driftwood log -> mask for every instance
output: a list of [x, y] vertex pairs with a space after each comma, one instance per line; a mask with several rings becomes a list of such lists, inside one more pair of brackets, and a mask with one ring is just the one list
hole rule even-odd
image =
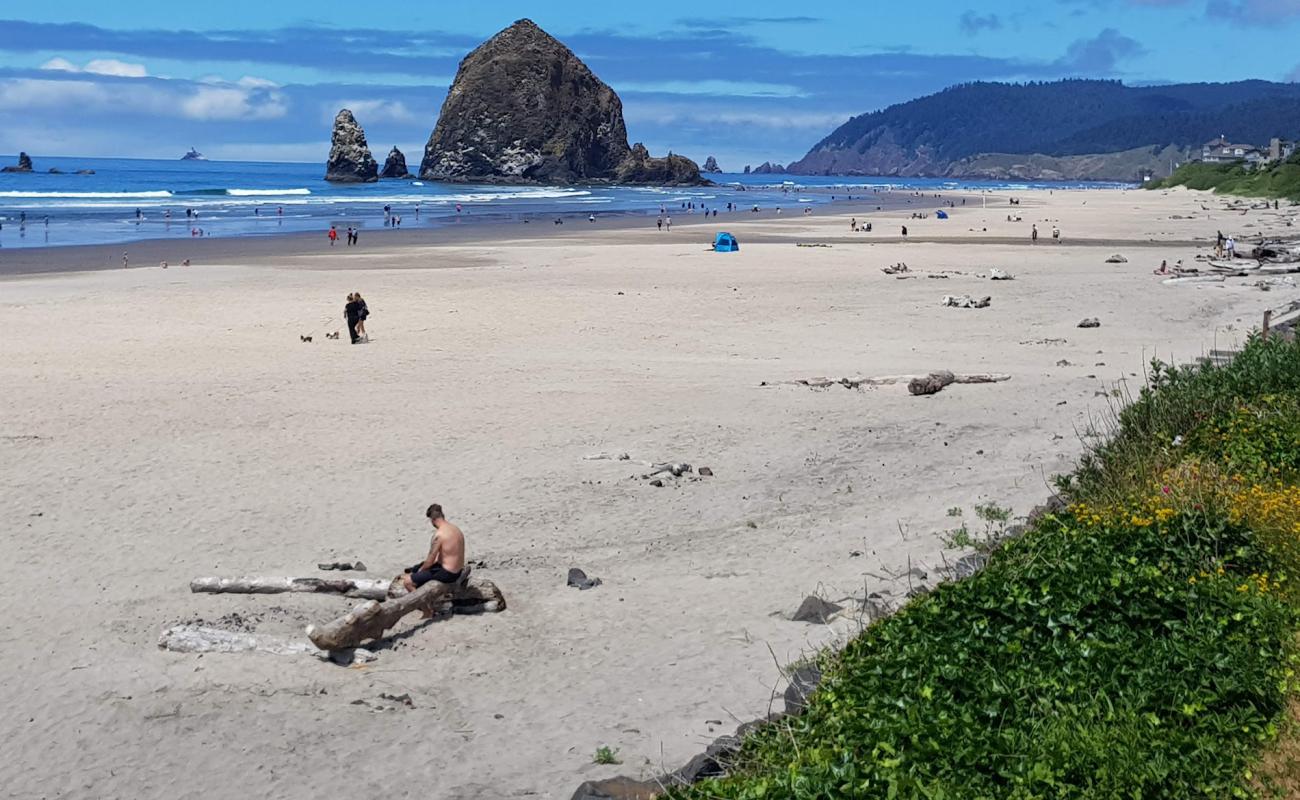
[[338, 594], [369, 599], [382, 600], [388, 596], [391, 581], [380, 579], [347, 578], [285, 577], [268, 577], [247, 576], [233, 578], [205, 577], [192, 580], [189, 587], [193, 593], [269, 594], [298, 592]]
[[186, 653], [224, 653], [255, 652], [279, 655], [322, 655], [319, 649], [306, 642], [287, 640], [254, 634], [229, 631], [209, 627], [190, 625], [178, 625], [167, 629], [160, 637], [158, 645], [160, 649]]
[[996, 373], [974, 373], [964, 374], [947, 371], [937, 371], [926, 375], [892, 375], [888, 376], [843, 378], [836, 380], [825, 378], [815, 378], [781, 382], [763, 382], [760, 386], [772, 386], [785, 384], [803, 386], [816, 389], [823, 389], [838, 385], [852, 389], [858, 389], [864, 386], [881, 386], [899, 384], [909, 384], [909, 391], [913, 383], [920, 381], [928, 381], [936, 376], [947, 376], [939, 379], [942, 384], [939, 389], [952, 383], [963, 384], [977, 384], [1002, 382], [1011, 380], [1010, 374]]
[[[505, 610], [506, 602], [499, 589], [490, 581], [479, 581], [471, 585], [468, 581], [470, 570], [467, 566], [460, 579], [454, 585], [431, 581], [411, 592], [394, 597], [382, 603], [372, 600], [357, 606], [346, 614], [321, 626], [307, 626], [307, 635], [316, 646], [324, 650], [335, 650], [357, 646], [367, 640], [380, 638], [401, 619], [411, 613], [418, 611], [433, 615], [452, 610], [462, 614]], [[397, 594], [399, 583], [395, 580], [392, 594]]]

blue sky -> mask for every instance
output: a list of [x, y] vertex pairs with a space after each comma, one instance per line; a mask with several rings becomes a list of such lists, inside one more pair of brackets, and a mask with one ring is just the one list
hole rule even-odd
[[417, 164], [460, 58], [482, 40], [525, 15], [565, 42], [622, 96], [630, 136], [658, 153], [671, 149], [702, 161], [712, 153], [729, 171], [767, 160], [790, 162], [849, 117], [970, 80], [1045, 80], [1066, 77], [1109, 77], [1135, 83], [1261, 79], [1300, 81], [1300, 0], [1000, 0], [996, 2], [859, 0], [617, 3], [582, 0], [360, 4], [353, 0], [192, 2], [53, 0], [7, 6], [0, 19], [0, 153], [173, 158], [193, 144], [213, 158], [324, 161], [332, 116], [343, 105], [353, 108], [379, 159], [395, 143]]

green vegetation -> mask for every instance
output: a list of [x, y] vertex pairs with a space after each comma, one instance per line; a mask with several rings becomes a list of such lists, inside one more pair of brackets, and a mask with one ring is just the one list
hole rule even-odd
[[1257, 169], [1240, 164], [1210, 164], [1195, 162], [1183, 165], [1170, 177], [1152, 184], [1149, 188], [1169, 188], [1175, 186], [1185, 186], [1192, 189], [1211, 190], [1220, 193], [1253, 197], [1282, 198], [1300, 202], [1300, 153], [1281, 163]]
[[[825, 677], [804, 715], [764, 726], [746, 739], [729, 776], [668, 792], [677, 800], [881, 798], [1246, 798], [1278, 776], [1254, 777], [1261, 751], [1277, 738], [1293, 690], [1300, 598], [1290, 580], [1300, 569], [1300, 344], [1256, 339], [1227, 367], [1154, 368], [1147, 387], [1114, 417], [1107, 439], [1090, 452], [1074, 475], [1060, 483], [1070, 503], [994, 550], [986, 569], [965, 581], [945, 584], [865, 631], [840, 652], [821, 655]], [[978, 516], [991, 528], [1006, 523], [1006, 511], [986, 506]]]
[[609, 746], [601, 746], [596, 749], [593, 759], [593, 763], [604, 765], [616, 765], [622, 763], [618, 756], [618, 750], [610, 748]]

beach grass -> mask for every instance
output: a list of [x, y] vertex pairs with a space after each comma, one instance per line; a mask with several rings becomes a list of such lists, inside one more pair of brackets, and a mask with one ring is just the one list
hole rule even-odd
[[1022, 535], [997, 547], [985, 569], [967, 580], [945, 584], [867, 629], [840, 651], [821, 654], [824, 679], [802, 716], [781, 718], [747, 737], [727, 776], [668, 791], [678, 800], [713, 798], [1134, 798], [1251, 797], [1297, 781], [1294, 696], [1300, 605], [1300, 344], [1254, 337], [1229, 365], [1178, 368], [1156, 363], [1143, 390], [1113, 414], [1101, 443], [1090, 448], [1076, 472], [1059, 483], [1068, 506], [1035, 520]]
[[1280, 198], [1300, 202], [1300, 154], [1296, 154], [1283, 162], [1256, 169], [1242, 164], [1219, 164], [1192, 162], [1179, 167], [1170, 177], [1151, 184], [1149, 188], [1158, 189], [1180, 186], [1200, 190], [1211, 190], [1219, 193], [1253, 197]]

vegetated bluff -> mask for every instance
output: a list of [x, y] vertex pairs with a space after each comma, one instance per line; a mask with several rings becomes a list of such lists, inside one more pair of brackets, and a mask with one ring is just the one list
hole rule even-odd
[[1201, 144], [1224, 133], [1230, 140], [1266, 145], [1272, 136], [1291, 137], [1300, 131], [1300, 85], [1253, 81], [1130, 87], [1118, 81], [1068, 80], [1032, 84], [972, 83], [955, 86], [935, 94], [855, 117], [815, 145], [804, 158], [786, 167], [789, 173], [907, 176], [1130, 180], [1148, 170], [1159, 176], [1168, 175], [1171, 163], [1199, 154]]
[[559, 184], [588, 182], [695, 184], [702, 182], [697, 163], [671, 153], [665, 158], [651, 158], [643, 146], [629, 147], [620, 99], [573, 52], [526, 18], [514, 23], [471, 52], [461, 63], [423, 157], [419, 177], [430, 180]]

